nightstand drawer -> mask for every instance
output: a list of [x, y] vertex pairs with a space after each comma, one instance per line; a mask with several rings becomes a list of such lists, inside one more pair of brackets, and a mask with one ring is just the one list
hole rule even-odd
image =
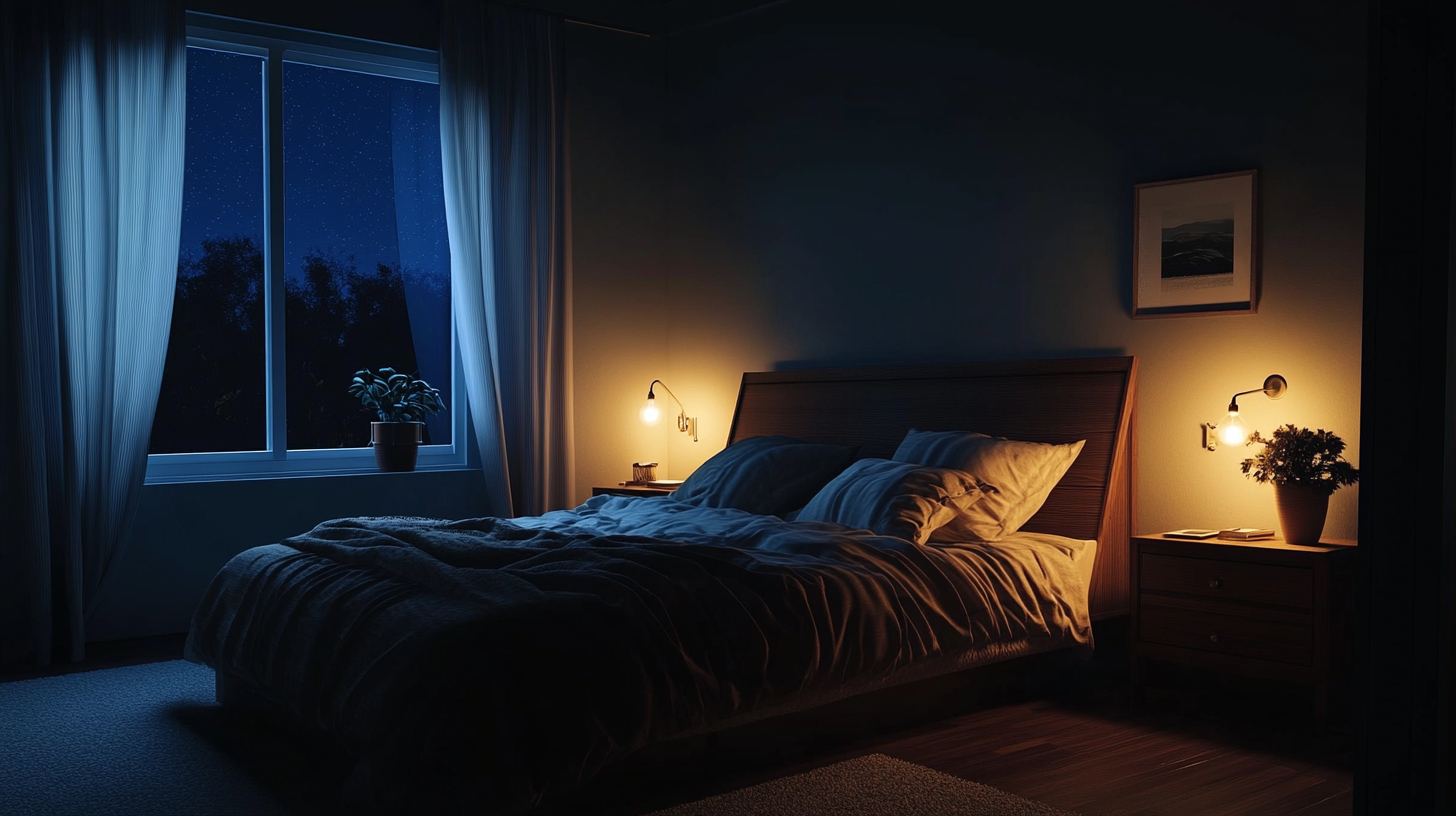
[[1139, 637], [1141, 641], [1296, 665], [1311, 666], [1313, 654], [1312, 628], [1309, 623], [1299, 623], [1157, 605], [1144, 596], [1140, 608]]
[[676, 488], [664, 488], [636, 485], [619, 485], [617, 486], [599, 486], [593, 487], [592, 497], [606, 495], [632, 497], [650, 497], [671, 495]]
[[1313, 572], [1309, 569], [1244, 562], [1143, 553], [1140, 564], [1140, 589], [1154, 591], [1277, 605], [1303, 609], [1313, 609]]

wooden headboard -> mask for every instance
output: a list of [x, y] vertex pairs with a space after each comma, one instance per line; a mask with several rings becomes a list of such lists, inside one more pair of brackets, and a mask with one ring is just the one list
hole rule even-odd
[[1135, 464], [1133, 433], [1137, 364], [1135, 357], [1084, 358], [744, 373], [728, 443], [756, 435], [783, 434], [813, 442], [859, 445], [861, 457], [890, 458], [909, 429], [974, 431], [1013, 439], [1054, 443], [1087, 441], [1076, 462], [1024, 529], [1099, 541], [1089, 601], [1093, 620], [1129, 613], [1129, 541], [1132, 513], [1132, 487]]

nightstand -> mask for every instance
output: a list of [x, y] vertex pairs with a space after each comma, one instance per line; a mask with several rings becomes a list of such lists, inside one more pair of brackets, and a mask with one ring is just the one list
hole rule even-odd
[[654, 496], [664, 496], [669, 495], [675, 491], [677, 487], [667, 488], [620, 484], [615, 486], [597, 486], [592, 488], [592, 496], [610, 495], [647, 497]]
[[1314, 721], [1327, 726], [1331, 683], [1341, 687], [1348, 681], [1352, 633], [1352, 601], [1356, 551], [1353, 541], [1322, 540], [1319, 546], [1294, 546], [1277, 539], [1242, 542], [1214, 539], [1195, 541], [1152, 536], [1133, 536], [1131, 556], [1133, 593], [1130, 656], [1135, 697], [1141, 699], [1146, 680], [1146, 661], [1156, 660], [1256, 677], [1310, 683], [1314, 688]]

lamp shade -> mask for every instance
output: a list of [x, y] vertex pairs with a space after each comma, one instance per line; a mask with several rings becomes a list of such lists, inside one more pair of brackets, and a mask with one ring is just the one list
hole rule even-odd
[[655, 398], [649, 397], [640, 411], [640, 417], [643, 423], [650, 426], [657, 424], [661, 417], [661, 413], [655, 402]]
[[1226, 445], [1241, 445], [1247, 440], [1248, 432], [1237, 411], [1230, 411], [1224, 420], [1218, 426], [1218, 435], [1221, 442]]

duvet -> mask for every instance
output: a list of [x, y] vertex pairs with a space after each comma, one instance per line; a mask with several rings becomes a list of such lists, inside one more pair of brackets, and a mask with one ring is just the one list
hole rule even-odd
[[352, 518], [325, 522], [306, 534], [241, 553], [220, 570], [194, 616], [185, 655], [338, 739], [359, 758], [345, 798], [390, 809], [411, 806], [505, 814], [522, 812], [565, 793], [645, 745], [904, 679], [923, 666], [951, 667], [978, 655], [1023, 653], [1091, 642], [1084, 578], [1074, 561], [1081, 543], [1036, 536], [993, 544], [924, 546], [825, 523], [795, 522], [671, 500], [601, 496], [573, 510], [520, 519]]

